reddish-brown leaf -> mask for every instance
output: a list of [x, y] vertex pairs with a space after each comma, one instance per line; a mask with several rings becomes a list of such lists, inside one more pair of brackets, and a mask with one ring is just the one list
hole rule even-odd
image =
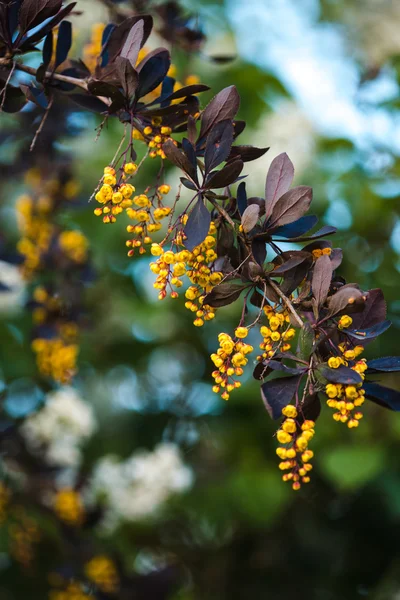
[[312, 281], [312, 289], [313, 295], [319, 307], [324, 303], [327, 297], [331, 283], [333, 271], [330, 257], [328, 255], [324, 255], [317, 259], [314, 267]]
[[235, 86], [229, 86], [221, 91], [214, 97], [203, 111], [201, 121], [200, 139], [206, 136], [206, 135], [215, 123], [228, 119], [233, 120], [239, 108], [240, 102], [240, 98]]
[[287, 192], [280, 197], [274, 205], [270, 219], [269, 227], [271, 228], [280, 226], [294, 221], [301, 217], [308, 209], [312, 200], [312, 188], [305, 186], [299, 186]]
[[256, 204], [252, 204], [246, 208], [242, 216], [241, 220], [241, 224], [244, 232], [248, 232], [252, 230], [256, 224], [258, 220], [260, 211], [260, 207]]
[[292, 183], [294, 175], [294, 167], [287, 154], [286, 153], [282, 153], [275, 158], [272, 162], [267, 175], [265, 189], [266, 211], [267, 219], [271, 216], [274, 205], [281, 196], [288, 191]]

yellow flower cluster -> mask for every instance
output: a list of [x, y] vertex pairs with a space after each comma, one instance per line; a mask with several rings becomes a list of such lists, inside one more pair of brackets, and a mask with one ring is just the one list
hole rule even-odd
[[49, 600], [93, 600], [93, 595], [90, 593], [85, 593], [85, 592], [81, 584], [75, 582], [71, 582], [64, 590], [52, 590], [49, 595]]
[[49, 203], [40, 198], [35, 202], [33, 197], [27, 195], [23, 195], [18, 198], [16, 206], [19, 228], [22, 234], [22, 238], [18, 241], [17, 248], [18, 252], [25, 258], [22, 267], [22, 271], [25, 278], [29, 279], [32, 275], [40, 266], [43, 253], [47, 251], [53, 234], [54, 228], [52, 224], [48, 221]]
[[39, 542], [41, 537], [39, 529], [36, 522], [27, 514], [24, 508], [20, 507], [15, 507], [13, 514], [15, 520], [8, 528], [10, 544], [10, 555], [25, 568], [31, 567], [34, 556], [34, 545]]
[[119, 585], [119, 579], [116, 567], [113, 561], [105, 555], [100, 555], [92, 558], [85, 566], [85, 573], [89, 580], [95, 583], [99, 590], [107, 594], [114, 594], [118, 591]]
[[36, 355], [37, 367], [41, 374], [46, 377], [50, 377], [56, 381], [64, 384], [69, 383], [76, 372], [76, 366], [79, 349], [78, 345], [73, 343], [67, 342], [59, 337], [50, 339], [42, 338], [37, 338], [33, 340], [31, 346]]
[[91, 37], [90, 42], [84, 45], [83, 50], [83, 61], [90, 71], [92, 74], [95, 69], [97, 64], [97, 60], [101, 52], [102, 46], [102, 38], [105, 25], [101, 23], [97, 23], [92, 26]]
[[315, 260], [323, 256], [324, 255], [330, 256], [332, 252], [332, 250], [330, 247], [326, 247], [328, 248], [318, 249], [319, 248], [312, 250], [312, 254]]
[[253, 351], [253, 347], [241, 340], [248, 336], [248, 328], [239, 326], [235, 331], [235, 339], [225, 333], [220, 333], [218, 337], [219, 347], [216, 353], [211, 354], [211, 359], [217, 369], [211, 372], [216, 384], [213, 387], [213, 392], [220, 393], [222, 388], [221, 398], [225, 400], [229, 400], [230, 392], [241, 386], [240, 381], [233, 379], [233, 375], [239, 377], [243, 374], [243, 367], [247, 364], [248, 360], [247, 355]]
[[151, 253], [158, 258], [156, 262], [150, 263], [150, 268], [157, 276], [154, 287], [159, 290], [159, 299], [164, 299], [167, 295], [167, 288], [170, 287], [172, 299], [178, 297], [178, 292], [172, 288], [180, 288], [183, 284], [182, 277], [187, 276], [192, 285], [185, 292], [186, 301], [185, 306], [197, 315], [193, 323], [197, 326], [202, 326], [204, 322], [213, 319], [215, 315], [215, 309], [204, 303], [205, 294], [212, 290], [214, 286], [221, 282], [223, 276], [221, 272], [213, 271], [212, 264], [217, 257], [214, 247], [216, 243], [215, 235], [216, 231], [215, 223], [211, 222], [208, 234], [204, 241], [190, 252], [183, 247], [183, 234], [178, 234], [173, 243], [179, 250], [175, 253], [171, 250], [164, 251], [162, 245], [153, 243], [151, 249]]
[[128, 256], [134, 256], [135, 249], [139, 249], [140, 255], [146, 252], [144, 246], [153, 242], [151, 234], [160, 230], [162, 226], [161, 221], [170, 215], [172, 208], [164, 206], [162, 202], [163, 196], [169, 193], [170, 189], [170, 185], [162, 184], [156, 190], [151, 199], [145, 194], [141, 194], [133, 198], [133, 203], [136, 208], [128, 208], [126, 212], [128, 216], [131, 220], [136, 221], [136, 225], [127, 225], [127, 232], [135, 234], [135, 238], [126, 241], [126, 246], [130, 248], [128, 252]]
[[277, 351], [288, 352], [291, 347], [290, 341], [294, 338], [296, 332], [294, 328], [290, 327], [290, 318], [288, 312], [285, 310], [278, 312], [270, 306], [265, 306], [263, 310], [268, 320], [268, 326], [261, 326], [260, 331], [263, 338], [260, 348], [263, 352], [256, 358], [260, 362], [268, 358], [272, 358]]
[[[337, 411], [333, 415], [334, 420], [338, 422], [347, 423], [348, 428], [353, 428], [358, 427], [359, 421], [363, 416], [362, 412], [358, 409], [364, 404], [365, 398], [365, 390], [362, 389], [362, 383], [346, 385], [330, 383], [325, 386], [325, 392], [328, 398], [327, 405], [331, 408]], [[364, 380], [366, 371], [368, 367], [365, 359], [356, 360], [364, 350], [363, 346], [357, 346], [350, 348], [346, 342], [339, 345], [342, 356], [330, 357], [327, 364], [332, 368], [338, 368], [342, 365], [348, 366], [359, 374]]]
[[69, 525], [78, 526], [83, 522], [84, 516], [84, 509], [82, 501], [79, 494], [71, 488], [63, 488], [57, 492], [54, 501], [54, 508], [55, 512], [60, 519]]
[[25, 259], [22, 265], [22, 273], [26, 279], [30, 279], [35, 271], [41, 267], [42, 256], [48, 251], [52, 238], [56, 232], [55, 227], [50, 218], [52, 213], [62, 201], [73, 199], [79, 190], [79, 186], [75, 180], [69, 179], [63, 183], [56, 179], [45, 179], [39, 169], [33, 168], [26, 173], [25, 181], [32, 189], [32, 193], [20, 196], [17, 200], [16, 207], [18, 226], [21, 233], [21, 238], [16, 247]]
[[143, 130], [143, 136], [150, 150], [149, 155], [150, 158], [155, 158], [158, 156], [165, 160], [166, 156], [162, 149], [163, 144], [170, 140], [177, 147], [177, 143], [171, 136], [172, 131], [170, 127], [161, 125], [161, 120], [153, 119], [152, 122], [152, 126], [146, 126]]
[[301, 423], [297, 418], [299, 413], [294, 405], [288, 405], [282, 410], [282, 414], [285, 418], [277, 432], [277, 439], [281, 445], [276, 450], [277, 455], [281, 460], [279, 467], [281, 471], [290, 471], [282, 476], [283, 481], [291, 481], [293, 490], [299, 490], [301, 487], [301, 483], [308, 483], [310, 480], [309, 472], [313, 469], [309, 461], [313, 458], [314, 453], [308, 449], [308, 445], [315, 433], [314, 427], [315, 423], [311, 420], [306, 420]]
[[76, 230], [66, 231], [61, 232], [58, 239], [60, 247], [68, 258], [77, 263], [83, 263], [87, 260], [88, 245], [88, 241], [84, 234]]
[[104, 168], [104, 174], [101, 181], [101, 186], [95, 195], [96, 201], [103, 206], [94, 209], [94, 213], [97, 217], [103, 215], [103, 223], [115, 223], [117, 215], [123, 212], [123, 210], [132, 206], [132, 196], [135, 191], [135, 187], [129, 183], [125, 183], [126, 176], [134, 174], [137, 170], [137, 165], [134, 163], [126, 163], [120, 170], [121, 172], [117, 179], [117, 172], [113, 167], [109, 166]]

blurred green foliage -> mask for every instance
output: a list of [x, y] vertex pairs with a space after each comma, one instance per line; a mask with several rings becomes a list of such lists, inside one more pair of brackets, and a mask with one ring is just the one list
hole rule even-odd
[[[123, 219], [113, 226], [105, 226], [93, 216], [93, 203], [60, 214], [61, 224], [79, 228], [88, 236], [97, 277], [86, 293], [91, 316], [82, 336], [79, 374], [75, 382], [98, 415], [100, 429], [87, 445], [84, 462], [87, 473], [101, 456], [112, 452], [126, 458], [138, 447], [153, 448], [161, 438], [179, 442], [196, 475], [195, 487], [183, 498], [174, 500], [160, 521], [120, 529], [107, 544], [122, 553], [127, 569], [132, 569], [141, 550], [149, 548], [163, 555], [175, 556], [186, 568], [186, 585], [173, 600], [241, 600], [247, 598], [345, 600], [367, 597], [373, 600], [395, 600], [400, 592], [399, 548], [400, 520], [400, 416], [368, 404], [359, 429], [351, 431], [332, 420], [330, 412], [324, 410], [317, 424], [314, 447], [316, 458], [311, 484], [295, 494], [280, 479], [273, 435], [277, 425], [271, 422], [261, 403], [258, 383], [249, 378], [227, 404], [212, 396], [209, 355], [216, 346], [218, 331], [233, 331], [238, 316], [235, 308], [219, 310], [216, 320], [200, 330], [191, 326], [191, 315], [183, 308], [183, 300], [157, 302], [147, 257], [127, 259]], [[330, 223], [340, 227], [335, 243], [344, 249], [343, 276], [365, 288], [383, 287], [393, 327], [369, 348], [367, 356], [397, 354], [400, 322], [399, 254], [390, 242], [399, 212], [399, 193], [384, 195], [382, 184], [400, 176], [400, 159], [393, 151], [386, 167], [370, 170], [364, 153], [347, 139], [326, 138], [313, 130], [315, 150], [297, 181], [314, 186], [315, 210], [323, 221], [331, 204]], [[243, 138], [248, 142], [256, 132], [271, 148], [263, 165], [275, 155], [274, 140], [269, 139], [268, 118], [273, 114], [272, 106], [291, 97], [278, 76], [237, 58], [230, 65], [216, 66], [199, 57], [187, 69], [184, 56], [178, 56], [177, 65], [195, 73], [215, 91], [233, 82], [243, 98], [239, 116], [249, 123]], [[63, 141], [64, 149], [75, 156], [76, 175], [82, 186], [81, 199], [88, 198], [119, 141], [122, 126], [112, 121], [95, 142], [96, 117], [85, 115], [85, 131], [77, 139]], [[0, 323], [0, 358], [4, 386], [22, 377], [37, 381], [35, 362], [30, 349], [31, 316], [27, 310], [14, 315], [4, 314]], [[11, 566], [4, 552], [5, 540], [0, 536], [0, 597], [5, 600], [24, 598], [44, 598], [44, 566], [50, 557], [44, 549], [37, 575], [22, 581], [17, 567]], [[351, 30], [347, 2], [322, 2], [322, 17]], [[12, 206], [23, 185], [12, 182], [3, 189], [2, 223], [13, 223]], [[346, 206], [352, 224], [344, 229], [335, 219], [335, 194]], [[152, 167], [148, 160], [135, 186], [142, 190], [153, 177]], [[9, 245], [15, 244], [18, 236], [15, 225], [3, 229]], [[386, 383], [400, 389], [400, 378], [386, 375]], [[257, 174], [259, 194], [263, 194], [264, 176]], [[171, 169], [168, 180], [177, 182], [177, 174]], [[398, 108], [395, 102], [385, 110]], [[392, 63], [398, 72], [398, 59]]]

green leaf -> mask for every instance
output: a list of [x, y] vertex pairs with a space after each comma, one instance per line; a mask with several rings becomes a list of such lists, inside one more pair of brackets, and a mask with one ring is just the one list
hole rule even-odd
[[310, 357], [312, 350], [314, 342], [314, 332], [310, 324], [306, 322], [300, 331], [299, 338], [299, 358], [308, 361]]

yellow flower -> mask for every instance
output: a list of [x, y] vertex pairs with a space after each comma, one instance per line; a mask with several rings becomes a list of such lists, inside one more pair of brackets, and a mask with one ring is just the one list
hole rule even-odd
[[335, 369], [339, 367], [342, 364], [340, 358], [338, 357], [330, 357], [328, 361], [328, 366]]
[[124, 171], [125, 173], [130, 175], [135, 173], [137, 171], [138, 167], [135, 163], [129, 162], [124, 165]]
[[350, 327], [353, 321], [351, 317], [347, 315], [343, 315], [339, 320], [338, 325], [339, 329], [342, 329]]
[[297, 415], [297, 410], [295, 406], [291, 405], [286, 405], [282, 410], [282, 414], [287, 417], [291, 418], [295, 418]]
[[246, 338], [248, 334], [248, 330], [247, 327], [237, 327], [235, 331], [235, 336], [241, 339]]

